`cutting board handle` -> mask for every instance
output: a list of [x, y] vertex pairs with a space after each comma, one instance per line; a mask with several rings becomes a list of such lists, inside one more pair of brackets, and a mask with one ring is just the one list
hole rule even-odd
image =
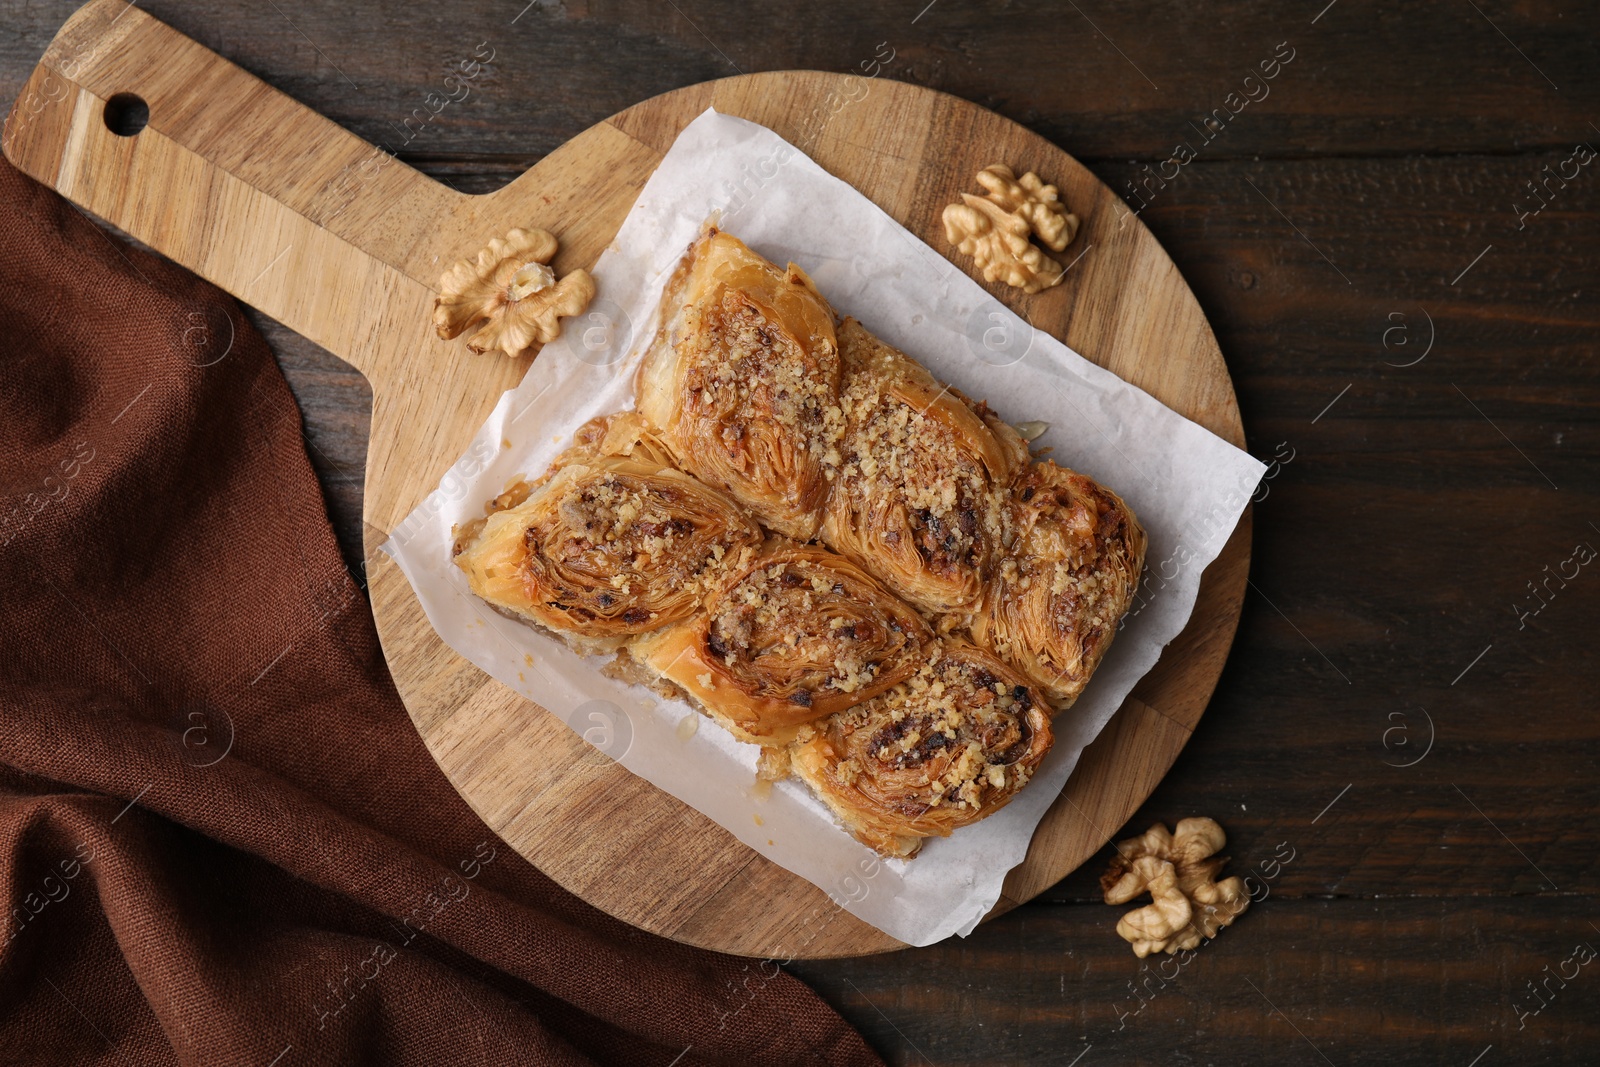
[[[392, 361], [378, 353], [371, 339], [386, 331], [379, 318], [394, 307], [395, 288], [412, 289], [422, 332], [440, 269], [435, 256], [418, 247], [418, 219], [449, 219], [468, 197], [441, 185], [346, 131], [123, 0], [95, 0], [76, 11], [56, 36], [8, 114], [0, 145], [13, 165], [78, 204], [323, 346], [371, 376]], [[125, 132], [144, 105], [149, 123], [131, 136]]]

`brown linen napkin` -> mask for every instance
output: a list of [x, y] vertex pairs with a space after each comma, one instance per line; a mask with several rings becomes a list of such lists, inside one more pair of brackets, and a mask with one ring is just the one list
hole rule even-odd
[[496, 838], [453, 791], [419, 740], [386, 672], [365, 601], [342, 564], [302, 442], [299, 414], [268, 348], [227, 297], [184, 270], [116, 242], [55, 195], [0, 161], [0, 887], [7, 909], [0, 931], [0, 1062], [246, 1064], [674, 1064], [881, 1063], [856, 1033], [806, 987], [774, 967], [688, 948], [630, 928], [566, 893]]

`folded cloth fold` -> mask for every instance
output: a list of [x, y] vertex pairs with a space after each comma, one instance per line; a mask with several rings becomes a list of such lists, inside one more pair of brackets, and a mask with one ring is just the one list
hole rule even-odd
[[265, 343], [226, 295], [178, 267], [116, 241], [57, 196], [0, 161], [0, 817], [0, 1061], [29, 1063], [340, 1064], [873, 1064], [881, 1062], [836, 1012], [778, 967], [686, 947], [631, 928], [572, 897], [496, 838], [456, 794], [421, 743], [385, 669], [365, 599], [342, 563], [303, 444], [298, 409]]

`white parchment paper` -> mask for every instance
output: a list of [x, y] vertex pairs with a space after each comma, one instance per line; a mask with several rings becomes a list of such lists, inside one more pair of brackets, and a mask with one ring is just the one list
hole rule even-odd
[[[432, 625], [454, 650], [507, 686], [544, 707], [622, 765], [709, 816], [758, 852], [822, 888], [846, 910], [906, 943], [924, 945], [971, 931], [997, 900], [1005, 873], [1022, 860], [1035, 827], [1091, 741], [1189, 618], [1203, 568], [1221, 551], [1265, 468], [1261, 463], [1030, 326], [860, 194], [763, 126], [708, 110], [685, 128], [645, 187], [619, 233], [593, 269], [599, 295], [589, 311], [544, 348], [519, 386], [505, 394], [462, 458], [383, 546], [407, 575]], [[482, 515], [483, 503], [520, 476], [538, 476], [588, 418], [633, 406], [633, 375], [657, 324], [657, 304], [668, 273], [712, 211], [721, 211], [721, 225], [775, 263], [796, 262], [809, 273], [831, 304], [972, 397], [987, 400], [1008, 422], [1045, 421], [1051, 427], [1034, 447], [1053, 446], [1052, 458], [1108, 484], [1129, 502], [1149, 534], [1148, 567], [1139, 599], [1090, 685], [1073, 708], [1056, 719], [1056, 744], [1030, 784], [1002, 811], [945, 839], [932, 839], [912, 861], [883, 861], [851, 838], [797, 780], [782, 781], [766, 797], [752, 789], [756, 752], [683, 704], [605, 677], [594, 661], [476, 601], [450, 557], [451, 525]], [[699, 720], [692, 736], [684, 717]]]

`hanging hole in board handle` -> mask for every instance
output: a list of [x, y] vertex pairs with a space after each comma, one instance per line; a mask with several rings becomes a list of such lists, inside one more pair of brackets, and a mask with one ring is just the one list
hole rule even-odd
[[113, 134], [124, 137], [130, 137], [139, 133], [149, 122], [149, 108], [145, 100], [133, 93], [118, 93], [106, 101], [104, 112], [104, 120], [107, 127]]

